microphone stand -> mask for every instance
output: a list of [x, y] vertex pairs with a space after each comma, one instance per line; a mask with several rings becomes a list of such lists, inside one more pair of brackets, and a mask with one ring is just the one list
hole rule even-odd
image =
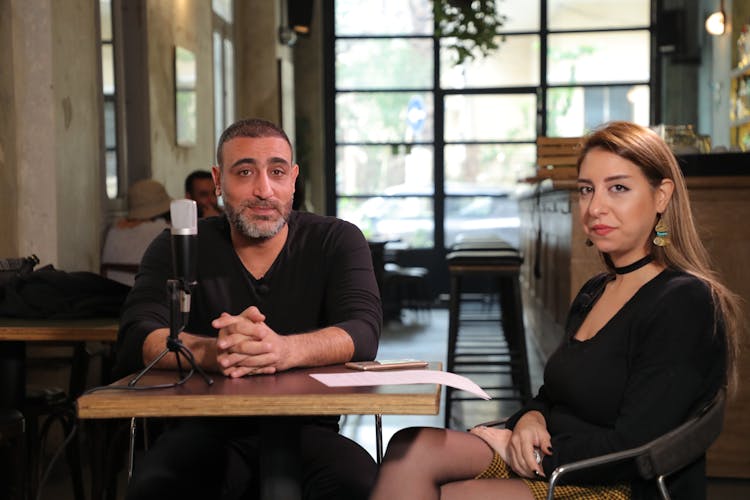
[[[184, 327], [183, 314], [189, 313], [190, 303], [190, 291], [188, 285], [177, 279], [169, 279], [166, 283], [170, 301], [170, 332], [166, 344], [166, 348], [128, 383], [131, 388], [165, 356], [171, 352], [175, 353], [180, 379], [177, 384], [186, 382], [194, 372], [198, 372], [209, 386], [214, 382], [197, 363], [191, 351], [181, 341], [178, 336]], [[182, 368], [181, 355], [190, 363], [191, 370], [185, 375]]]

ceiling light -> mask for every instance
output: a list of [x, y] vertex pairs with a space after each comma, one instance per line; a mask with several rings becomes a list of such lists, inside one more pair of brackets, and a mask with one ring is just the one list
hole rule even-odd
[[724, 1], [722, 0], [720, 6], [720, 10], [713, 13], [706, 19], [705, 25], [707, 32], [713, 35], [720, 35], [724, 34], [725, 30], [725, 24]]

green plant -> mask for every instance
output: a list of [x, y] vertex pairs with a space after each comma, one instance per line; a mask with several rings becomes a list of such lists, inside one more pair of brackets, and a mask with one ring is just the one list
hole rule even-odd
[[455, 39], [453, 45], [449, 47], [455, 51], [457, 56], [456, 65], [475, 58], [478, 51], [483, 58], [498, 49], [504, 38], [496, 31], [507, 21], [507, 16], [498, 14], [496, 6], [497, 0], [434, 0], [433, 6], [434, 10], [435, 32], [438, 37]]

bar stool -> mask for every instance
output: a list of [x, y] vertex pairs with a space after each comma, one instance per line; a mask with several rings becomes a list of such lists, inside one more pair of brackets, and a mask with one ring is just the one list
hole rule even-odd
[[25, 450], [25, 422], [23, 414], [15, 409], [8, 409], [2, 408], [0, 412], [0, 466], [9, 480], [0, 482], [0, 498], [16, 499], [21, 500], [25, 498], [25, 488], [23, 467]]
[[[519, 277], [520, 269], [523, 259], [518, 250], [500, 240], [493, 244], [485, 242], [472, 249], [468, 243], [462, 243], [460, 249], [452, 251], [446, 256], [450, 279], [449, 331], [448, 341], [447, 371], [465, 375], [492, 375], [500, 385], [482, 387], [497, 400], [514, 400], [525, 402], [531, 398], [531, 390]], [[483, 277], [491, 279], [496, 286], [499, 296], [500, 316], [495, 316], [489, 311], [481, 312], [476, 319], [484, 321], [499, 321], [499, 329], [486, 330], [471, 336], [458, 335], [462, 324], [466, 325], [466, 320], [461, 313], [464, 291], [464, 277]], [[446, 386], [445, 428], [450, 426], [453, 401], [477, 400], [478, 398], [455, 394], [452, 388]], [[511, 385], [503, 385], [498, 382], [506, 376], [510, 376]]]
[[429, 321], [432, 298], [427, 279], [429, 271], [423, 267], [407, 267], [392, 263], [385, 263], [384, 295], [396, 301], [399, 311], [399, 316], [403, 309], [410, 309], [415, 312], [419, 321], [423, 312]]
[[466, 238], [454, 243], [451, 247], [451, 251], [470, 250], [511, 250], [516, 251], [517, 249], [507, 241], [501, 238]]

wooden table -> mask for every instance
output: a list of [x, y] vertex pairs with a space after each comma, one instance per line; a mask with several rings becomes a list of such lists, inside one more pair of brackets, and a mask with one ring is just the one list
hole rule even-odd
[[68, 320], [50, 319], [27, 319], [0, 317], [0, 341], [12, 341], [35, 342], [39, 341], [56, 342], [80, 342], [91, 341], [116, 342], [119, 325], [117, 318], [72, 319]]
[[[439, 413], [441, 388], [440, 384], [420, 384], [355, 387], [329, 387], [311, 377], [311, 373], [337, 373], [349, 371], [342, 364], [325, 367], [298, 369], [273, 375], [262, 375], [232, 379], [215, 375], [213, 385], [209, 385], [196, 373], [185, 384], [167, 389], [137, 390], [124, 389], [133, 376], [127, 377], [111, 384], [119, 389], [110, 388], [86, 394], [77, 399], [78, 415], [80, 419], [98, 419], [131, 418], [129, 475], [132, 471], [135, 433], [135, 418], [146, 417], [246, 416], [372, 414], [376, 420], [376, 450], [378, 462], [382, 459], [382, 414], [435, 415]], [[153, 370], [145, 375], [138, 383], [139, 387], [177, 382], [178, 376], [175, 371]], [[428, 369], [441, 369], [441, 363], [431, 363]]]
[[[324, 367], [299, 369], [272, 375], [261, 375], [233, 379], [213, 374], [214, 384], [209, 386], [196, 374], [182, 386], [167, 389], [139, 390], [108, 389], [84, 395], [78, 401], [78, 416], [83, 419], [147, 417], [298, 415], [379, 414], [435, 415], [439, 412], [440, 390], [439, 384], [418, 384], [358, 387], [329, 387], [309, 376], [313, 373], [337, 373], [349, 371], [342, 365]], [[176, 382], [178, 377], [175, 371], [153, 370], [145, 375], [138, 383], [138, 387]], [[132, 377], [127, 377], [111, 385], [125, 387]], [[431, 363], [432, 370], [440, 367], [439, 363]]]
[[[48, 343], [70, 345], [74, 348], [67, 392], [70, 398], [75, 398], [84, 391], [87, 378], [89, 355], [86, 348], [86, 342], [93, 341], [108, 343], [117, 342], [119, 318], [69, 319], [31, 319], [0, 317], [0, 381], [0, 407], [22, 409], [26, 400], [26, 348], [29, 343]], [[29, 480], [28, 489], [29, 498], [36, 498], [36, 483]], [[102, 363], [104, 370], [107, 363]]]
[[[25, 398], [25, 387], [26, 371], [25, 360], [27, 342], [42, 342], [73, 345], [75, 349], [74, 359], [78, 359], [85, 352], [85, 342], [94, 341], [113, 343], [117, 340], [118, 330], [118, 318], [72, 319], [68, 320], [52, 319], [29, 319], [0, 317], [0, 366], [6, 386], [0, 398], [0, 407], [20, 408]], [[82, 378], [75, 380], [85, 383], [85, 374], [71, 372], [71, 380], [80, 375]], [[74, 362], [74, 369], [78, 368]], [[79, 393], [83, 390], [81, 386]]]

